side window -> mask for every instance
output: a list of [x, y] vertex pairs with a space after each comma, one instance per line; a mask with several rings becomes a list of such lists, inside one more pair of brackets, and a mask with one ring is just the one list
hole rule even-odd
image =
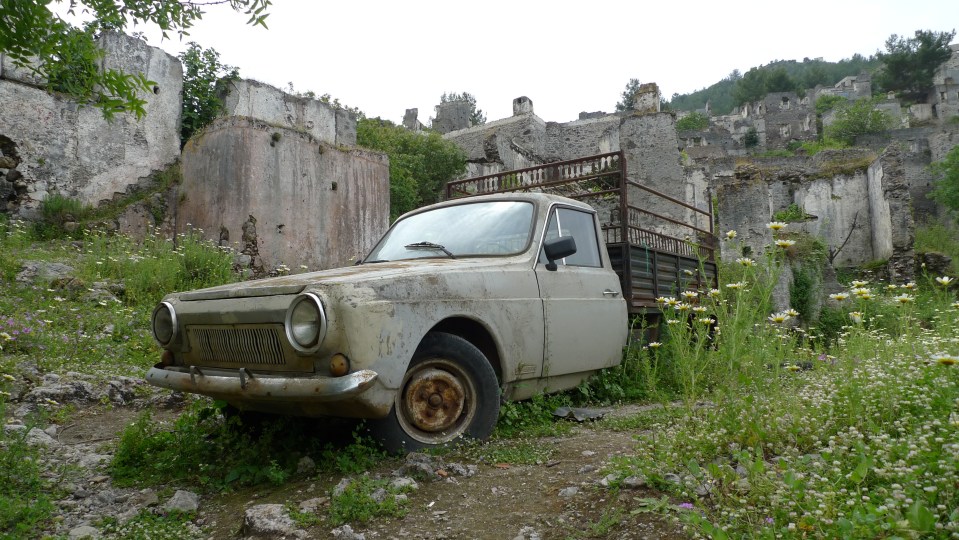
[[[575, 240], [577, 248], [577, 252], [569, 257], [555, 262], [571, 266], [598, 267], [602, 266], [593, 214], [577, 210], [566, 208], [556, 208], [551, 214], [546, 231], [545, 240], [551, 240], [560, 237], [572, 236]], [[545, 264], [547, 261], [544, 253], [541, 249], [540, 262]]]

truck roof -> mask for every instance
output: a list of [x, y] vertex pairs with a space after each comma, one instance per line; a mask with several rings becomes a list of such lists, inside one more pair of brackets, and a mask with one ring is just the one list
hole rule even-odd
[[451, 206], [461, 204], [465, 204], [487, 200], [501, 200], [528, 201], [538, 205], [548, 205], [554, 203], [559, 203], [580, 208], [587, 211], [596, 212], [589, 204], [577, 200], [553, 194], [537, 192], [511, 192], [509, 193], [503, 193], [462, 197], [448, 200], [412, 211], [411, 213], [415, 213], [427, 208]]

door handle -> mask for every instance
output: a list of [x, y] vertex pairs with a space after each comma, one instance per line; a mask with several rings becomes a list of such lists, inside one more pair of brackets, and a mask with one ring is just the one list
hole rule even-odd
[[615, 297], [619, 296], [619, 292], [608, 289], [607, 289], [603, 291], [603, 295], [606, 296]]

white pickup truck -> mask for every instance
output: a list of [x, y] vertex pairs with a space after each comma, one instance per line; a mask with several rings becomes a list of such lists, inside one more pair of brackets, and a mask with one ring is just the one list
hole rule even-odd
[[155, 309], [152, 322], [154, 337], [164, 350], [160, 362], [148, 372], [147, 380], [154, 385], [223, 399], [237, 409], [299, 415], [370, 418], [373, 431], [388, 449], [399, 451], [441, 445], [463, 436], [482, 439], [490, 435], [497, 420], [501, 400], [521, 400], [542, 391], [571, 389], [596, 371], [620, 363], [628, 332], [627, 320], [638, 300], [624, 297], [623, 264], [615, 269], [603, 240], [609, 233], [590, 204], [552, 194], [510, 192], [450, 200], [403, 215], [363, 260], [351, 267], [266, 279], [168, 295]]

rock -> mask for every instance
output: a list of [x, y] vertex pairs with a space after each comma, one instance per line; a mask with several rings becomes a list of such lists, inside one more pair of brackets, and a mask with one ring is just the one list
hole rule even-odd
[[171, 512], [175, 511], [185, 513], [194, 513], [198, 510], [200, 502], [198, 495], [192, 492], [183, 490], [177, 490], [173, 496], [163, 505], [163, 510], [167, 512]]
[[118, 379], [109, 381], [106, 386], [101, 392], [99, 398], [100, 402], [105, 400], [118, 405], [124, 405], [134, 400], [136, 396], [135, 392], [135, 388], [139, 385], [139, 381], [127, 377], [123, 377]]
[[297, 474], [309, 474], [314, 472], [316, 468], [315, 462], [308, 456], [304, 456], [298, 461], [296, 470]]
[[365, 540], [365, 534], [361, 533], [355, 533], [350, 525], [343, 525], [336, 528], [331, 531], [333, 538], [337, 540]]
[[581, 455], [584, 457], [591, 457], [596, 455], [596, 452], [588, 450], [586, 450], [581, 453]]
[[81, 525], [69, 531], [68, 536], [69, 540], [96, 539], [101, 538], [98, 529], [89, 525]]
[[647, 486], [647, 480], [644, 476], [640, 475], [634, 475], [628, 477], [623, 480], [621, 484], [623, 488], [630, 489], [638, 489]]
[[599, 480], [599, 484], [604, 487], [609, 487], [611, 483], [615, 482], [619, 477], [616, 473], [611, 473]]
[[280, 504], [263, 504], [248, 508], [245, 513], [242, 529], [242, 534], [270, 538], [275, 538], [279, 536], [300, 536], [305, 533], [297, 529], [296, 524], [289, 515], [284, 505]]
[[35, 446], [56, 447], [60, 445], [54, 438], [39, 428], [32, 428], [28, 433], [26, 437], [26, 441], [29, 446]]
[[371, 493], [370, 496], [371, 499], [378, 504], [382, 503], [388, 496], [388, 492], [383, 488], [378, 488]]
[[43, 282], [47, 284], [57, 279], [68, 277], [75, 272], [74, 268], [65, 264], [53, 262], [31, 261], [25, 261], [22, 265], [21, 270], [16, 277], [17, 282], [24, 283]]
[[562, 497], [567, 498], [575, 496], [579, 492], [579, 488], [574, 486], [564, 488], [559, 491], [559, 496]]
[[584, 474], [592, 472], [596, 470], [597, 470], [597, 466], [589, 464], [591, 465], [585, 465], [578, 470], [579, 475], [580, 474]]
[[318, 497], [306, 500], [299, 503], [299, 511], [305, 513], [316, 513], [320, 507], [329, 503], [329, 497]]
[[398, 505], [406, 503], [408, 501], [408, 497], [405, 493], [401, 493], [394, 496], [394, 499]]
[[417, 490], [419, 487], [417, 483], [414, 479], [407, 477], [400, 477], [394, 479], [390, 484], [391, 488], [398, 491]]
[[43, 430], [46, 434], [52, 437], [56, 437], [57, 435], [58, 430], [58, 426], [54, 424], [52, 424]]
[[917, 275], [924, 273], [934, 276], [941, 276], [948, 275], [951, 270], [951, 257], [942, 253], [934, 252], [926, 252], [922, 253], [916, 253], [916, 271]]
[[477, 466], [472, 464], [464, 466], [464, 465], [457, 463], [451, 463], [447, 465], [447, 469], [453, 474], [458, 476], [467, 477], [465, 478], [473, 477], [477, 472]]
[[680, 485], [682, 484], [682, 480], [680, 476], [673, 473], [669, 473], [665, 475], [664, 474], [663, 479], [667, 482], [675, 484]]
[[342, 495], [347, 487], [349, 486], [352, 481], [350, 478], [344, 478], [332, 489], [332, 495], [335, 497]]
[[146, 488], [132, 496], [129, 500], [134, 505], [144, 507], [154, 506], [159, 503], [159, 498], [156, 492], [150, 488]]
[[513, 538], [513, 540], [541, 540], [542, 537], [540, 535], [533, 527], [529, 526], [523, 526], [520, 530], [518, 535]]
[[94, 401], [97, 399], [93, 386], [89, 382], [83, 381], [66, 381], [68, 382], [57, 383], [35, 387], [24, 396], [24, 400], [36, 403], [44, 402], [48, 400], [52, 400], [61, 404], [66, 403], [84, 403]]

